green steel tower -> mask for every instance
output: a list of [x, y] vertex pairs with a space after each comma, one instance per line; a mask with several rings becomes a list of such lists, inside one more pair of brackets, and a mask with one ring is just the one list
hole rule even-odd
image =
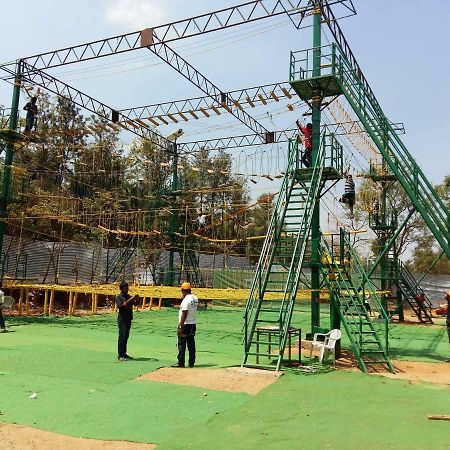
[[20, 60], [16, 64], [16, 74], [14, 82], [11, 110], [9, 121], [8, 132], [6, 136], [6, 147], [2, 186], [2, 191], [0, 199], [0, 218], [4, 220], [0, 220], [0, 248], [2, 264], [1, 278], [3, 278], [4, 272], [4, 268], [3, 245], [6, 226], [5, 220], [8, 215], [8, 202], [10, 194], [11, 176], [11, 167], [14, 157], [14, 140], [17, 135], [16, 131], [18, 124], [18, 112], [20, 96], [21, 78], [21, 64]]
[[[320, 195], [316, 199], [312, 215], [311, 230], [311, 329], [313, 334], [320, 325], [320, 307], [319, 300], [320, 278], [320, 252], [319, 248], [320, 234]], [[313, 89], [311, 101], [312, 109], [312, 161], [313, 165], [317, 165], [320, 143], [321, 108], [322, 98], [322, 93], [319, 86]], [[315, 8], [313, 12], [313, 65], [312, 74], [313, 78], [317, 78], [321, 76], [321, 21], [322, 17], [321, 12], [321, 0], [315, 0]]]

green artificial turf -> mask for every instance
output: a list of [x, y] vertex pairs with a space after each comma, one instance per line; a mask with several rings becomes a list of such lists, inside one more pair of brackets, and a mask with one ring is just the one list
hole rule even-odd
[[[434, 422], [427, 420], [427, 414], [450, 414], [450, 388], [428, 384], [413, 385], [403, 381], [346, 372], [326, 371], [305, 375], [291, 369], [275, 383], [255, 396], [135, 379], [140, 375], [174, 363], [176, 359], [176, 338], [177, 310], [170, 308], [165, 310], [140, 312], [135, 315], [129, 343], [129, 352], [136, 360], [120, 363], [116, 357], [117, 336], [116, 316], [112, 314], [82, 317], [14, 317], [7, 320], [12, 332], [0, 335], [0, 419], [6, 422], [17, 423], [68, 435], [110, 440], [126, 440], [159, 444], [161, 449], [193, 448], [198, 449], [221, 448], [339, 448], [417, 448], [432, 449], [448, 448], [449, 422]], [[198, 367], [216, 368], [239, 365], [242, 357], [241, 328], [242, 310], [228, 308], [218, 308], [198, 312], [197, 355]], [[450, 357], [450, 349], [444, 327], [393, 325], [390, 332], [392, 354], [397, 358], [438, 362]], [[294, 315], [294, 325], [308, 331], [309, 309], [303, 308]], [[442, 362], [442, 370], [449, 370], [448, 363]], [[324, 315], [322, 325], [327, 326], [328, 317]], [[38, 394], [35, 400], [29, 398], [34, 391]]]

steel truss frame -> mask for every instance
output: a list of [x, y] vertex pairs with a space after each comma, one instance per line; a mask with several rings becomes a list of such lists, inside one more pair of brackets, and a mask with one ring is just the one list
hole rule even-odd
[[[148, 48], [172, 66], [219, 104], [258, 134], [264, 143], [273, 143], [274, 135], [236, 104], [238, 100], [223, 92], [195, 69], [179, 55], [167, 46], [167, 42], [173, 41], [284, 14], [288, 15], [298, 29], [304, 17], [315, 9], [314, 1], [309, 0], [301, 7], [303, 0], [254, 0], [243, 4], [215, 11], [153, 28], [117, 36], [31, 56], [18, 61], [21, 68], [21, 80], [33, 83], [71, 100], [78, 105], [102, 117], [143, 138], [155, 142], [158, 146], [168, 148], [167, 140], [149, 128], [139, 117], [133, 118], [125, 112], [115, 110], [76, 89], [49, 75], [42, 70], [143, 48]], [[341, 4], [352, 14], [356, 13], [351, 0], [325, 0], [327, 8], [334, 4]], [[7, 64], [0, 67], [12, 77], [16, 75]]]
[[[253, 0], [242, 4], [162, 25], [152, 28], [155, 43], [166, 43], [243, 24], [281, 15], [288, 15], [294, 24], [298, 28], [303, 17], [315, 9], [310, 0]], [[147, 46], [142, 44], [142, 30], [60, 49], [39, 54], [24, 58], [30, 65], [39, 69], [45, 69], [122, 53], [139, 49]], [[351, 0], [327, 0], [327, 6], [339, 4], [344, 6], [348, 14], [357, 14]]]
[[[50, 75], [43, 71], [33, 67], [24, 60], [19, 61], [20, 69], [20, 76], [21, 80], [43, 88], [57, 95], [65, 98], [71, 101], [75, 104], [95, 114], [104, 119], [113, 123], [112, 128], [118, 130], [120, 127], [135, 134], [140, 137], [150, 141], [162, 148], [167, 149], [170, 143], [163, 137], [149, 128], [144, 122], [137, 124], [133, 122], [132, 118], [125, 114], [114, 109]], [[14, 70], [3, 67], [3, 69], [12, 75], [16, 75]]]
[[[182, 116], [190, 116], [197, 120], [196, 114], [191, 114], [201, 112], [206, 118], [211, 114], [207, 111], [212, 110], [211, 97], [207, 96], [197, 97], [180, 100], [176, 100], [162, 103], [123, 109], [119, 111], [126, 113], [130, 112], [130, 115], [139, 119], [152, 119], [155, 125], [160, 124], [154, 119], [159, 119], [162, 123], [167, 118], [176, 123], [180, 120], [188, 121], [188, 118]], [[238, 104], [245, 103], [253, 107], [260, 103], [264, 105], [271, 102], [278, 102], [282, 99], [290, 99], [296, 96], [295, 92], [288, 81], [230, 91], [225, 93], [228, 99], [232, 99], [233, 104], [239, 108]], [[214, 100], [219, 103], [222, 98], [219, 97]], [[180, 116], [180, 118], [174, 117], [175, 115]]]

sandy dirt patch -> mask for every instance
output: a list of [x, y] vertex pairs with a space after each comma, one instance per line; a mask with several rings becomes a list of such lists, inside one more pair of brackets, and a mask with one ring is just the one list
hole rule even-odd
[[427, 382], [445, 385], [450, 385], [450, 363], [446, 362], [438, 363], [403, 361], [395, 360], [393, 362], [396, 372], [395, 374], [385, 373], [379, 373], [382, 375], [391, 378], [408, 380], [414, 382]]
[[147, 380], [199, 387], [207, 389], [231, 392], [243, 392], [254, 395], [274, 382], [282, 375], [282, 372], [269, 371], [258, 369], [235, 367], [237, 368], [217, 369], [185, 368], [184, 369], [174, 368], [162, 368], [156, 371], [140, 376], [137, 380]]
[[54, 450], [95, 450], [99, 449], [118, 450], [148, 450], [155, 449], [157, 445], [151, 444], [134, 443], [126, 441], [108, 441], [78, 438], [72, 437], [19, 425], [9, 424], [0, 422], [0, 450], [12, 449], [17, 450], [43, 449]]

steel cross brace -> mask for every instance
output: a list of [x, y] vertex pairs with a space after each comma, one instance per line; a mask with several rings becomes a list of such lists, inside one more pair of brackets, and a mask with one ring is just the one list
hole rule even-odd
[[384, 257], [393, 245], [395, 241], [411, 217], [417, 210], [413, 208], [409, 210], [408, 214], [401, 224], [390, 238], [386, 243], [384, 248], [376, 260], [367, 274], [367, 279], [369, 279]]
[[[145, 123], [141, 122], [136, 122], [127, 114], [122, 113], [107, 105], [72, 87], [50, 75], [42, 71], [37, 69], [24, 61], [19, 61], [22, 67], [21, 80], [41, 87], [57, 95], [65, 98], [85, 109], [112, 123], [117, 127], [118, 126], [146, 140], [149, 140], [165, 150], [169, 148], [171, 143], [162, 136], [147, 127]], [[13, 75], [13, 71], [2, 66], [2, 69], [7, 71]]]

